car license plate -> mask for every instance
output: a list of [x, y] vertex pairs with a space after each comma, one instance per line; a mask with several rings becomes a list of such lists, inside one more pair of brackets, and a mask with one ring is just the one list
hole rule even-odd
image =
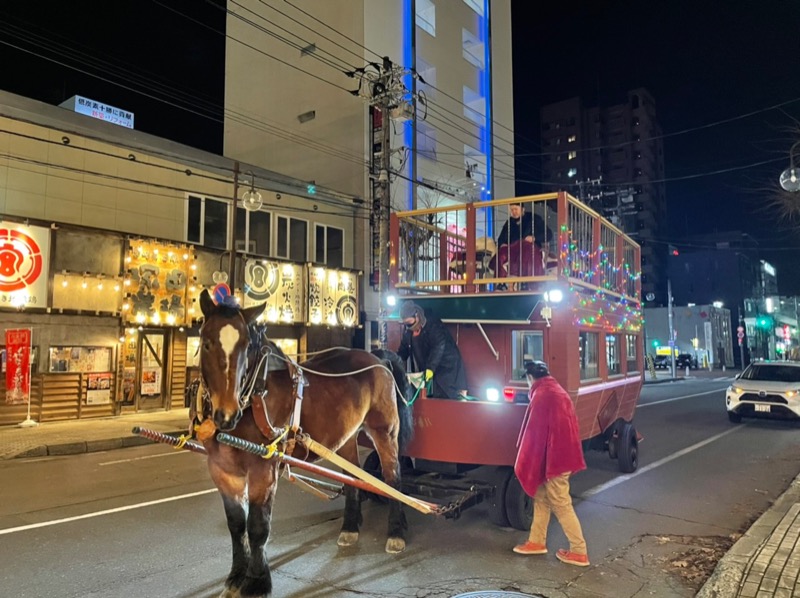
[[758, 412], [770, 412], [770, 405], [764, 405], [756, 404], [755, 407], [755, 411]]

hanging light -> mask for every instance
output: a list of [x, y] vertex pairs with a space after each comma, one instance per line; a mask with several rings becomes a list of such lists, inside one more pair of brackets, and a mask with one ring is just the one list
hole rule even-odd
[[250, 189], [245, 191], [242, 195], [242, 206], [248, 211], [255, 211], [260, 209], [263, 204], [262, 195], [255, 189], [254, 182], [254, 174], [250, 171], [251, 179], [251, 184]]

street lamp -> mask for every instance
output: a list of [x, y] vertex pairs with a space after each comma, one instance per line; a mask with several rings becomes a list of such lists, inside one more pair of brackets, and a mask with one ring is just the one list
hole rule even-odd
[[786, 191], [794, 193], [800, 191], [800, 169], [796, 168], [794, 162], [794, 149], [800, 145], [800, 140], [799, 142], [794, 143], [790, 150], [790, 167], [784, 171], [780, 176], [780, 185]]

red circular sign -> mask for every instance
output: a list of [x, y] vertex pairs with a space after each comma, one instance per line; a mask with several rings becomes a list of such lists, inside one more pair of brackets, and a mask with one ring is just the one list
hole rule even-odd
[[42, 273], [43, 265], [43, 258], [39, 247], [32, 237], [18, 230], [3, 228], [0, 231], [0, 292], [11, 292], [25, 289], [34, 283]]

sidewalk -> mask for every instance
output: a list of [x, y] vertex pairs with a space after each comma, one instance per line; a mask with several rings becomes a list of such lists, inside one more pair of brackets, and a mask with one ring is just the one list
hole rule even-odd
[[108, 418], [50, 422], [27, 428], [12, 426], [0, 426], [0, 460], [18, 457], [38, 457], [51, 455], [65, 455], [109, 450], [152, 443], [152, 441], [132, 434], [131, 430], [135, 426], [152, 429], [159, 432], [178, 435], [187, 431], [189, 423], [188, 409], [182, 408], [177, 410], [153, 412], [145, 412]]
[[[791, 485], [739, 540], [719, 562], [713, 574], [697, 594], [698, 598], [789, 598], [800, 595], [800, 475]], [[179, 409], [174, 411], [141, 413], [102, 419], [46, 423], [30, 428], [7, 426], [0, 428], [0, 459], [64, 455], [108, 450], [152, 443], [151, 441], [131, 434], [131, 429], [136, 426], [176, 435], [186, 432], [188, 421], [188, 409]], [[711, 378], [734, 377], [735, 371], [693, 372], [698, 377]], [[673, 380], [667, 372], [659, 371], [655, 382], [668, 382]]]

